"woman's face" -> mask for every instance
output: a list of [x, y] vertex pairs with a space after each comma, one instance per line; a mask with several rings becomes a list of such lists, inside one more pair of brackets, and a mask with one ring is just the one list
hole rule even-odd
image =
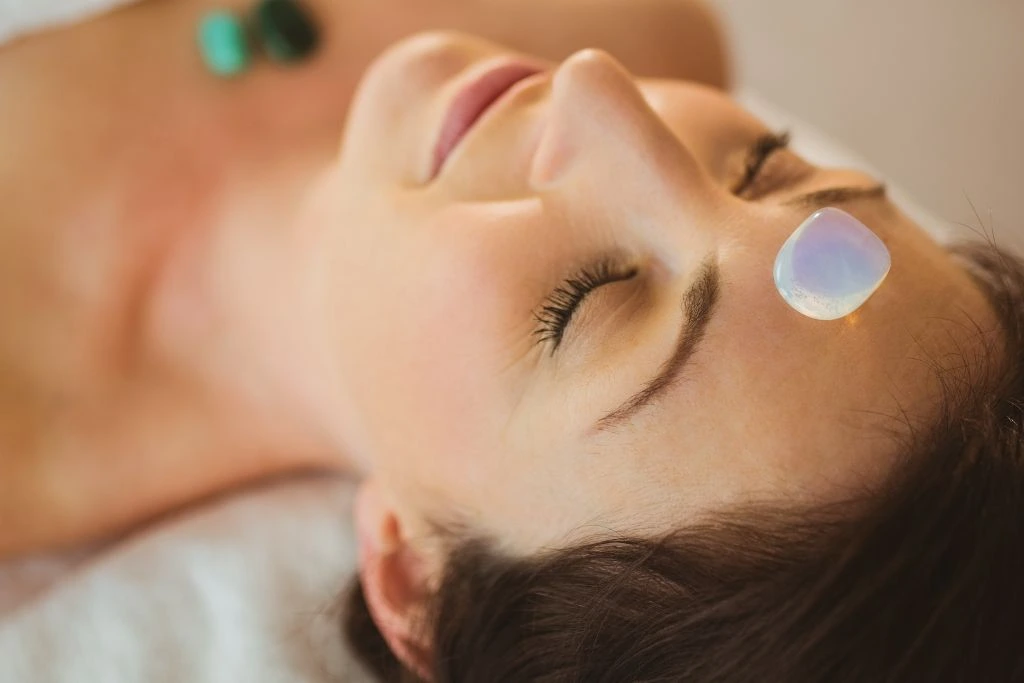
[[[337, 367], [331, 377], [350, 399], [353, 449], [407, 521], [456, 514], [522, 552], [599, 530], [673, 527], [712, 508], [754, 500], [815, 501], [844, 496], [875, 480], [891, 466], [903, 420], [923, 416], [935, 401], [931, 370], [969, 342], [973, 321], [991, 324], [980, 293], [947, 254], [876, 191], [877, 180], [857, 172], [819, 168], [778, 150], [740, 194], [753, 147], [771, 132], [722, 93], [691, 83], [637, 80], [605, 53], [584, 51], [517, 84], [475, 123], [435, 174], [437, 142], [448, 110], [470, 76], [501, 58], [522, 59], [502, 47], [448, 34], [421, 36], [394, 47], [373, 66], [354, 102], [339, 163], [321, 180], [302, 220], [316, 236]], [[787, 305], [773, 286], [773, 262], [784, 241], [812, 212], [833, 205], [855, 215], [883, 240], [892, 255], [892, 272], [874, 296], [854, 314], [832, 323], [805, 318]]]

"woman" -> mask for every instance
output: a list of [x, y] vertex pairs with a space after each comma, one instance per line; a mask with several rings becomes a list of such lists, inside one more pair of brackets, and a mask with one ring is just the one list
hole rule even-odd
[[[37, 178], [10, 195], [13, 238], [20, 251], [2, 271], [20, 287], [2, 309], [30, 322], [7, 340], [9, 400], [19, 411], [8, 460], [6, 553], [94, 535], [250, 477], [301, 466], [353, 467], [363, 477], [357, 510], [362, 586], [353, 593], [349, 634], [384, 680], [776, 681], [1021, 680], [1022, 456], [1024, 268], [987, 244], [950, 252], [902, 215], [872, 177], [808, 165], [719, 90], [688, 81], [640, 81], [604, 51], [581, 51], [555, 64], [462, 34], [428, 34], [400, 43], [374, 62], [353, 101], [338, 160], [329, 162], [310, 123], [325, 111], [290, 91], [242, 91], [228, 104], [212, 82], [206, 99], [171, 100], [172, 68], [153, 89], [123, 95], [119, 125], [78, 117], [111, 137], [79, 140], [52, 110], [29, 99], [11, 117], [53, 115], [46, 138], [28, 136], [14, 155]], [[893, 264], [886, 280], [859, 309], [835, 322], [814, 321], [790, 308], [772, 283], [773, 262], [792, 232], [821, 207], [842, 207], [882, 240]], [[70, 162], [58, 171], [27, 163], [57, 149]], [[95, 145], [125, 150], [100, 169]], [[123, 148], [123, 136], [152, 146]]]
[[[350, 99], [366, 67], [384, 48], [410, 32], [446, 26], [494, 36], [556, 59], [595, 43], [615, 50], [644, 72], [722, 81], [726, 74], [712, 17], [699, 3], [603, 0], [584, 3], [432, 1], [304, 2], [322, 34], [315, 57], [290, 69], [261, 63], [233, 81], [219, 80], [204, 69], [194, 36], [201, 19], [224, 6], [213, 0], [138, 3], [87, 22], [0, 46], [0, 198], [4, 207], [0, 232], [0, 453], [0, 487], [0, 537], [0, 556], [101, 535], [247, 480], [298, 467], [350, 468], [353, 455], [341, 416], [313, 416], [308, 389], [293, 381], [307, 371], [290, 364], [304, 355], [274, 317], [293, 313], [271, 310], [284, 271], [261, 260], [285, 255], [277, 240], [286, 234], [313, 179], [333, 164]], [[252, 322], [272, 328], [267, 336], [247, 329]], [[292, 312], [293, 301], [277, 301]]]

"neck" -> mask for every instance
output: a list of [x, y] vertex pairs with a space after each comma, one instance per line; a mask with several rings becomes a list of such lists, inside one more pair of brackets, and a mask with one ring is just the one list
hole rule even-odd
[[333, 387], [332, 358], [327, 343], [326, 326], [330, 312], [326, 308], [314, 258], [318, 249], [294, 229], [291, 217], [311, 173], [284, 175], [277, 179], [260, 179], [258, 187], [294, 185], [294, 192], [284, 192], [288, 199], [269, 199], [255, 188], [240, 187], [213, 230], [201, 229], [183, 238], [164, 265], [149, 310], [145, 337], [149, 352], [180, 375], [190, 377], [198, 390], [217, 401], [225, 414], [255, 442], [298, 456], [334, 459], [351, 450], [342, 416], [348, 414]]
[[0, 555], [77, 541], [115, 531], [198, 498], [288, 470], [349, 467], [345, 424], [334, 417], [349, 414], [331, 392], [330, 356], [321, 327], [315, 278], [303, 255], [312, 253], [288, 227], [285, 209], [241, 198], [263, 196], [247, 187], [244, 192], [217, 191], [219, 207], [208, 216], [191, 216], [188, 230], [172, 236], [156, 257], [140, 254], [120, 231], [70, 254], [55, 270], [70, 273], [75, 265], [111, 255], [132, 267], [103, 270], [101, 295], [32, 303], [48, 313], [35, 319], [17, 314], [32, 308], [15, 306], [10, 312], [30, 332], [19, 347], [20, 336], [5, 340], [0, 369], [15, 368], [18, 374], [0, 373], [0, 519], [15, 513], [20, 525], [14, 539], [0, 537]]

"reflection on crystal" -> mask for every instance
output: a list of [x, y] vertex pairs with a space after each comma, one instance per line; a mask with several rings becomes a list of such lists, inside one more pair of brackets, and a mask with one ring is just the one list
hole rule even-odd
[[850, 314], [863, 305], [882, 283], [890, 269], [890, 253], [880, 238], [856, 218], [838, 209], [826, 208], [815, 213], [789, 237], [779, 252], [774, 265], [774, 277], [777, 289], [788, 304], [803, 315], [820, 320], [834, 320]]

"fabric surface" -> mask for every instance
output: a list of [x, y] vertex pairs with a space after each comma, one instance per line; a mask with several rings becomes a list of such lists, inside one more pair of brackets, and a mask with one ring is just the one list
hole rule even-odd
[[0, 0], [0, 45], [22, 34], [83, 20], [137, 0]]
[[0, 582], [9, 586], [40, 569], [46, 576], [30, 586], [29, 597], [0, 617], [0, 682], [15, 683], [359, 683], [369, 680], [344, 647], [340, 627], [339, 597], [355, 572], [355, 544], [349, 513], [354, 485], [344, 479], [322, 477], [285, 481], [211, 502], [87, 556], [36, 558], [13, 563], [0, 572]]
[[[161, 523], [111, 546], [0, 565], [0, 683], [285, 683], [361, 683], [369, 680], [345, 647], [339, 628], [338, 595], [355, 572], [355, 543], [349, 515], [353, 485], [345, 480], [320, 478], [286, 482], [236, 494]], [[860, 160], [805, 123], [747, 92], [739, 98], [771, 126], [793, 132], [795, 149], [814, 162], [871, 170]], [[893, 195], [905, 210], [942, 239], [941, 225], [891, 187]]]

